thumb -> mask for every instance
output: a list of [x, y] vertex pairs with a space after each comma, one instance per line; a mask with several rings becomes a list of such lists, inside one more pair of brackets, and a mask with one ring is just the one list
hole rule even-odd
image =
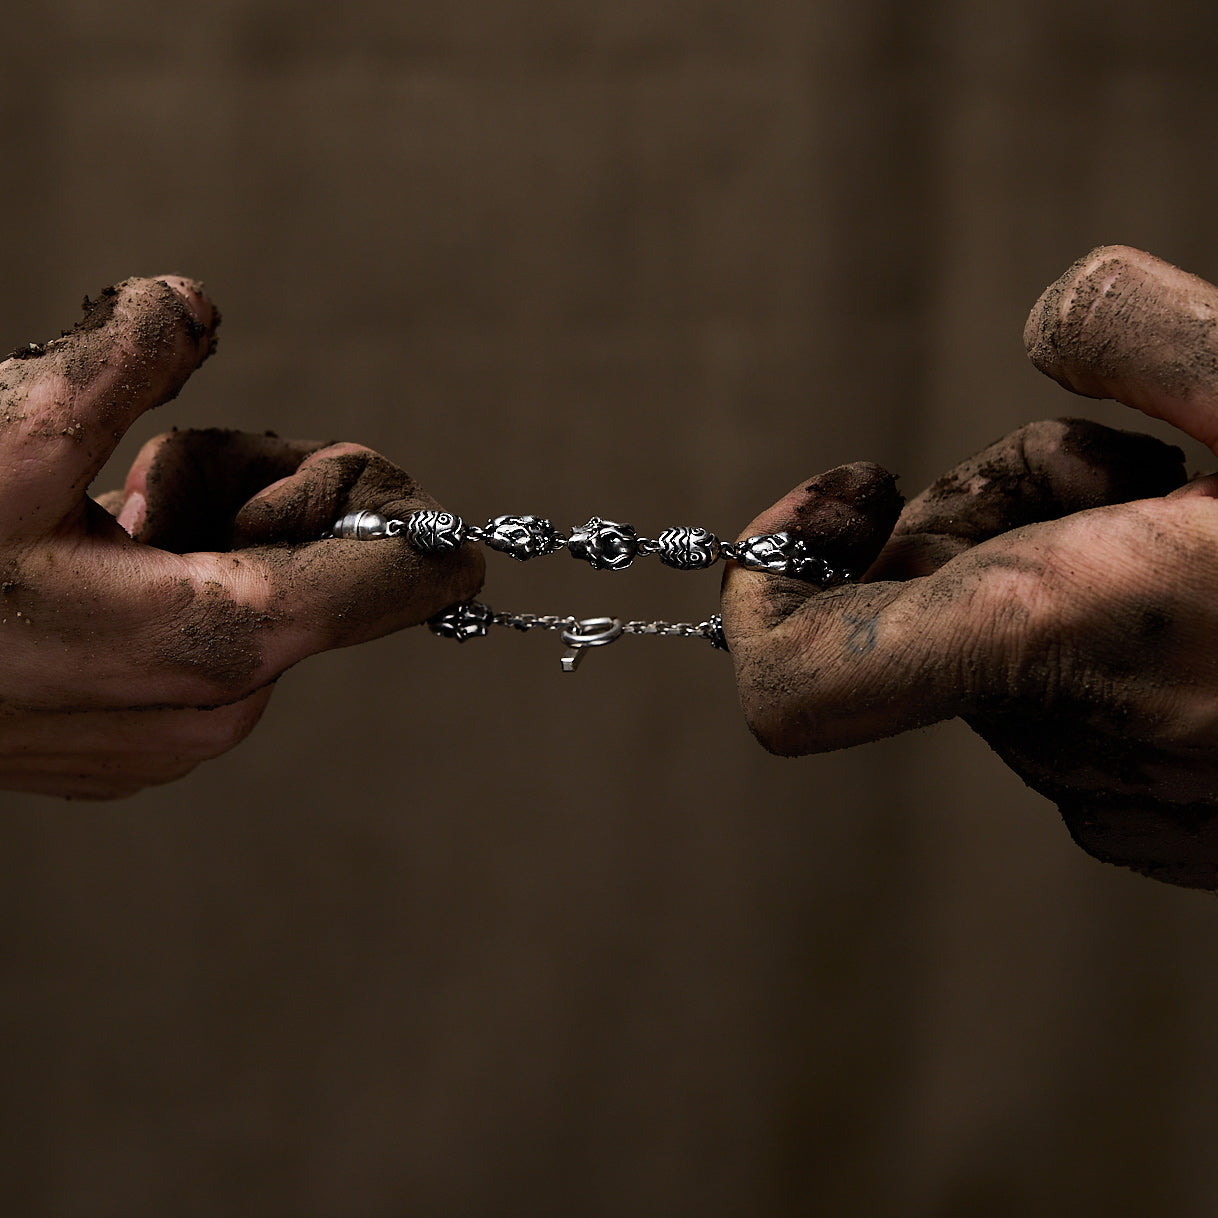
[[1044, 292], [1033, 307], [1023, 334], [1031, 362], [1065, 387], [1084, 396], [1113, 399], [1167, 421], [1218, 452], [1218, 288], [1147, 253], [1124, 246], [1102, 246], [1080, 259]]
[[[966, 683], [960, 678], [961, 657], [975, 653], [965, 637], [977, 619], [962, 610], [972, 586], [968, 576], [953, 578], [946, 567], [932, 577], [908, 582], [847, 583], [821, 590], [796, 580], [729, 563], [724, 579], [722, 613], [724, 633], [735, 664], [740, 701], [751, 730], [773, 753], [795, 755], [844, 747], [958, 715], [964, 708]], [[892, 476], [877, 466], [861, 463], [842, 467], [801, 485], [756, 519], [746, 533], [788, 531], [800, 538], [833, 565], [866, 570], [889, 536], [902, 506]]]
[[[785, 532], [800, 540], [832, 570], [847, 580], [866, 570], [883, 548], [899, 518], [903, 504], [894, 476], [874, 463], [858, 462], [834, 468], [800, 485], [752, 521], [740, 538]], [[723, 584], [725, 638], [734, 652], [733, 634], [768, 630], [802, 605], [814, 591], [813, 584], [729, 562]]]

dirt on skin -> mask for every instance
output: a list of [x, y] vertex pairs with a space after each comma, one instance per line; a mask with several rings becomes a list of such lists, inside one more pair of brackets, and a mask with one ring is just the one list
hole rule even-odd
[[[826, 654], [820, 669], [803, 661], [772, 663], [767, 648], [748, 645], [736, 659], [753, 705], [783, 707], [780, 725], [762, 719], [763, 742], [781, 754], [826, 747], [821, 732], [843, 716], [916, 726], [921, 707], [931, 722], [935, 707], [912, 703], [907, 680], [872, 683], [870, 696], [842, 708], [825, 705], [821, 688], [842, 686], [842, 675], [874, 648], [889, 607], [898, 600], [938, 630], [967, 618], [970, 594], [994, 567], [1024, 576], [1031, 585], [1062, 575], [1045, 570], [1037, 544], [1021, 542], [1019, 530], [1092, 509], [1166, 495], [1187, 481], [1181, 450], [1149, 437], [1073, 418], [1028, 425], [954, 468], [909, 504], [888, 539], [898, 501], [890, 474], [862, 463], [837, 469], [805, 485], [805, 499], [797, 508], [799, 534], [840, 561], [861, 561], [888, 540], [863, 582], [813, 593], [789, 580], [770, 579], [762, 591], [771, 625], [815, 600], [821, 612], [838, 622], [842, 655]], [[1218, 886], [1218, 773], [1208, 758], [1176, 756], [1138, 737], [1136, 725], [1122, 719], [1122, 706], [1154, 706], [1170, 694], [1171, 674], [1187, 644], [1155, 587], [1108, 604], [1102, 620], [1062, 621], [1062, 633], [1026, 655], [1018, 673], [995, 673], [987, 656], [971, 657], [945, 633], [937, 652], [921, 658], [941, 675], [919, 672], [932, 686], [948, 680], [967, 692], [968, 721], [1029, 785], [1057, 803], [1071, 833], [1092, 854], [1174, 883], [1207, 888]], [[1170, 556], [1179, 539], [1158, 534], [1151, 523], [1137, 547]], [[974, 552], [974, 547], [993, 538], [999, 544]], [[1002, 610], [1027, 613], [1020, 602]], [[885, 662], [901, 668], [900, 654]]]
[[897, 488], [897, 478], [877, 464], [860, 461], [834, 468], [813, 478], [802, 487], [804, 498], [797, 508], [790, 530], [803, 539], [834, 569], [855, 572], [863, 571], [870, 565], [891, 533], [902, 511], [904, 500]]
[[1218, 807], [1215, 800], [1217, 774], [1212, 759], [1194, 751], [1157, 749], [1123, 733], [1117, 720], [1098, 721], [1096, 707], [1083, 698], [1034, 720], [1025, 712], [968, 717], [968, 722], [1029, 787], [1053, 802], [1076, 843], [1092, 856], [1172, 884], [1208, 890], [1218, 889]]
[[[1026, 664], [1023, 693], [990, 690], [968, 722], [1031, 787], [1054, 802], [1076, 842], [1094, 856], [1176, 884], [1209, 889], [1218, 886], [1218, 775], [1211, 758], [1184, 749], [1177, 753], [1138, 738], [1137, 726], [1123, 718], [1122, 707], [1169, 703], [1183, 641], [1179, 625], [1154, 587], [1143, 595], [1109, 600], [1103, 619], [1067, 627]], [[1080, 420], [1061, 420], [1023, 428], [952, 471], [911, 504], [901, 527], [947, 539], [961, 551], [1021, 523], [1051, 520], [1086, 509], [1163, 496], [1187, 481], [1181, 452], [1152, 438]], [[1150, 531], [1144, 549], [1169, 555], [1182, 542]]]
[[[265, 581], [266, 609], [258, 613], [239, 603], [225, 604], [218, 584], [213, 595], [199, 598], [182, 639], [187, 645], [181, 659], [189, 667], [205, 661], [209, 672], [240, 679], [261, 641], [255, 636], [281, 621], [305, 626], [317, 639], [317, 648], [360, 642], [386, 630], [420, 622], [448, 604], [474, 596], [482, 581], [482, 555], [471, 545], [450, 556], [424, 556], [402, 541], [320, 541], [338, 516], [364, 507], [401, 517], [416, 509], [440, 507], [401, 469], [375, 452], [345, 446], [328, 453], [322, 444], [220, 429], [173, 432], [162, 438], [146, 475], [147, 511], [136, 538], [143, 543], [180, 553], [214, 552]], [[271, 494], [248, 500], [273, 483]]]
[[1150, 386], [1171, 397], [1187, 399], [1201, 387], [1218, 385], [1218, 290], [1208, 282], [1142, 252], [1119, 246], [1097, 248], [1075, 263], [1041, 295], [1031, 311], [1023, 333], [1026, 349], [1036, 367], [1071, 391], [1093, 397], [1113, 396], [1108, 386], [1117, 381]]
[[341, 646], [371, 638], [384, 630], [420, 623], [449, 604], [473, 598], [481, 587], [486, 565], [480, 548], [470, 542], [451, 554], [422, 554], [404, 541], [314, 540], [345, 512], [367, 508], [399, 519], [418, 509], [439, 510], [442, 506], [397, 466], [377, 454], [362, 450], [319, 455], [309, 465], [308, 478], [241, 513], [237, 523], [244, 541], [256, 543], [261, 538], [300, 537], [299, 544], [256, 546], [251, 552], [283, 570], [282, 596], [309, 604], [311, 624], [328, 646]]
[[[343, 445], [332, 452], [319, 443], [282, 440], [276, 436], [211, 429], [173, 433], [165, 438], [147, 475], [148, 509], [138, 540], [177, 552], [219, 551], [252, 565], [267, 578], [272, 602], [267, 608], [284, 619], [303, 620], [330, 646], [362, 641], [384, 630], [420, 622], [448, 604], [474, 596], [480, 586], [484, 567], [481, 552], [472, 544], [451, 555], [422, 555], [402, 541], [319, 541], [342, 513], [367, 508], [400, 518], [419, 508], [441, 508], [409, 475], [385, 458], [366, 449]], [[266, 495], [246, 501], [272, 483], [279, 483]]]
[[[71, 614], [53, 579], [27, 579], [21, 595], [51, 611], [45, 625], [68, 645], [97, 646], [97, 613], [120, 635], [126, 630], [162, 664], [207, 677], [217, 688], [217, 702], [245, 694], [252, 678], [264, 681], [269, 657], [279, 667], [309, 651], [352, 643], [423, 620], [450, 602], [471, 596], [481, 584], [482, 559], [471, 547], [447, 558], [420, 556], [405, 545], [318, 540], [339, 514], [360, 507], [401, 515], [419, 507], [438, 507], [402, 470], [367, 450], [339, 451], [310, 466], [307, 473], [243, 509], [250, 497], [296, 471], [322, 445], [215, 429], [172, 433], [145, 460], [145, 513], [135, 539], [157, 550], [196, 555], [188, 576], [165, 578], [163, 561], [143, 565], [137, 550], [91, 573], [93, 599]], [[143, 407], [170, 399], [215, 344], [179, 293], [161, 281], [126, 281], [85, 302], [84, 317], [58, 339], [21, 348], [1, 370], [3, 421], [20, 420], [29, 438], [79, 435], [82, 420], [103, 443]], [[113, 523], [98, 504], [85, 500], [82, 544], [90, 534], [112, 537]], [[37, 419], [26, 419], [29, 388], [48, 377], [58, 384]], [[122, 510], [123, 494], [104, 495], [106, 509]], [[8, 600], [17, 595], [15, 577], [8, 580]], [[78, 548], [75, 556], [87, 566], [85, 549]]]
[[[89, 433], [121, 434], [138, 411], [174, 399], [193, 371], [215, 350], [220, 315], [214, 310], [210, 332], [176, 291], [161, 280], [127, 280], [102, 291], [96, 299], [85, 298], [83, 318], [51, 342], [28, 344], [14, 352], [3, 366], [4, 401], [0, 408], [0, 424], [24, 422], [32, 437], [73, 437], [82, 442]], [[61, 378], [67, 389], [50, 406], [43, 404], [36, 419], [28, 418], [25, 408], [29, 385], [49, 374]]]
[[1016, 527], [1055, 519], [1094, 507], [1165, 495], [1185, 483], [1187, 477], [1182, 450], [1146, 435], [1114, 429], [1086, 420], [1066, 418], [1030, 424], [988, 446], [941, 477], [909, 505], [897, 528], [898, 535], [935, 534], [973, 545]]
[[[304, 654], [359, 642], [422, 621], [446, 605], [476, 594], [484, 566], [473, 545], [446, 557], [421, 555], [403, 541], [318, 540], [337, 515], [355, 508], [377, 508], [398, 516], [420, 507], [439, 507], [405, 474], [383, 458], [364, 450], [322, 454], [299, 479], [282, 487], [258, 525], [270, 527], [290, 517], [297, 531], [307, 528], [310, 540], [294, 541], [272, 534], [252, 543], [233, 525], [233, 505], [260, 479], [295, 465], [293, 444], [274, 437], [209, 431], [175, 433], [165, 465], [155, 461], [149, 476], [151, 519], [161, 520], [162, 541], [225, 541], [213, 551], [183, 550], [193, 556], [182, 574], [167, 575], [163, 554], [144, 565], [138, 551], [120, 549], [98, 568], [74, 550], [71, 597], [56, 593], [64, 581], [51, 577], [50, 552], [38, 561], [38, 575], [15, 568], [4, 575], [3, 607], [20, 613], [69, 649], [119, 646], [134, 660], [146, 653], [150, 670], [167, 669], [205, 680], [213, 692], [201, 695], [198, 705], [217, 706], [241, 699]], [[240, 468], [240, 457], [248, 458], [256, 473]]]
[[281, 622], [282, 616], [235, 600], [220, 583], [209, 579], [198, 592], [186, 581], [181, 582], [183, 607], [177, 616], [175, 632], [160, 658], [170, 667], [203, 674], [222, 689], [244, 692], [252, 678], [262, 665], [263, 657], [257, 636]]
[[[61, 331], [59, 338], [48, 342], [31, 342], [14, 350], [6, 358], [21, 361], [40, 358], [45, 355], [72, 346], [75, 339], [106, 328], [111, 322], [122, 292], [138, 281], [126, 280], [118, 284], [106, 287], [95, 298], [83, 297], [82, 316], [70, 329]], [[134, 338], [149, 350], [154, 349], [163, 337], [166, 320], [171, 319], [179, 326], [184, 325], [197, 346], [207, 333], [207, 328], [198, 320], [173, 289], [158, 280], [142, 280], [142, 290], [159, 298], [154, 308], [146, 308], [136, 325]], [[221, 315], [213, 305], [212, 335], [204, 360], [216, 350]], [[79, 374], [74, 383], [82, 384]]]
[[[238, 512], [247, 501], [265, 487], [296, 472], [304, 458], [325, 445], [313, 442], [284, 440], [272, 432], [258, 434], [215, 428], [175, 430], [152, 441], [157, 447], [145, 477], [146, 512], [135, 536], [141, 543], [178, 553], [228, 551], [244, 543], [235, 523]], [[324, 530], [320, 526], [310, 533], [314, 539]]]

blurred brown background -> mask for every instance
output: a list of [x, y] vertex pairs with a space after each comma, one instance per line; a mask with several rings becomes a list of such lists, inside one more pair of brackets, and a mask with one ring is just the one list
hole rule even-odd
[[[285, 677], [260, 730], [237, 751], [176, 785], [108, 806], [1, 795], [0, 1210], [7, 1215], [707, 1216], [1212, 1215], [1214, 1190], [1218, 905], [1102, 865], [1075, 849], [1055, 815], [957, 723], [834, 756], [782, 762], [761, 752], [738, 719], [728, 662], [697, 642], [629, 639], [561, 677], [554, 637], [506, 635], [459, 649], [417, 631], [309, 662]], [[171, 425], [224, 425], [363, 441], [387, 453], [466, 518], [535, 510], [566, 526], [595, 512], [651, 529], [685, 520], [731, 534], [805, 475], [863, 456], [900, 472], [906, 493], [1023, 420], [1069, 413], [1140, 427], [1121, 407], [1069, 398], [1025, 363], [1020, 327], [1039, 290], [1095, 243], [1127, 241], [1215, 279], [1215, 22], [1207, 5], [1135, 3], [666, 0], [352, 0], [344, 5], [63, 0], [45, 20], [7, 12], [0, 50], [0, 117], [5, 143], [0, 346], [46, 338], [73, 321], [79, 296], [132, 273], [182, 272], [204, 278], [226, 316], [219, 355], [122, 450]], [[524, 568], [491, 554], [487, 600], [524, 610], [702, 617], [714, 603], [718, 577], [642, 569], [611, 578], [562, 561]]]

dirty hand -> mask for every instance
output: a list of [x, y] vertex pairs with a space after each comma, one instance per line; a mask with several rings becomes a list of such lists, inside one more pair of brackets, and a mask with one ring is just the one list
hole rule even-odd
[[[1186, 482], [1180, 451], [1155, 440], [1076, 420], [1029, 425], [956, 468], [902, 509], [892, 479], [875, 465], [848, 465], [804, 484], [754, 521], [745, 534], [791, 530], [840, 568], [862, 573], [860, 581], [818, 592], [786, 578], [731, 567], [725, 578], [723, 618], [748, 724], [768, 749], [790, 756], [842, 747], [962, 715], [1029, 785], [1056, 802], [1075, 840], [1093, 855], [1181, 885], [1218, 888], [1218, 475]], [[1069, 389], [1088, 396], [1110, 397], [1169, 421], [1218, 451], [1218, 289], [1134, 249], [1106, 246], [1079, 261], [1037, 301], [1024, 334], [1034, 363]]]
[[325, 446], [233, 432], [174, 432], [148, 442], [130, 470], [124, 490], [95, 502], [85, 492], [127, 428], [143, 411], [171, 399], [212, 349], [218, 317], [199, 288], [185, 279], [127, 280], [86, 305], [85, 317], [70, 333], [44, 346], [33, 345], [0, 364], [0, 639], [0, 788], [76, 797], [113, 798], [177, 777], [233, 746], [253, 728], [280, 673], [308, 654], [369, 639], [421, 621], [451, 602], [470, 597], [481, 584], [481, 559], [470, 550], [446, 559], [423, 557], [404, 545], [316, 539], [344, 512], [366, 508], [397, 515], [434, 504], [402, 471], [371, 451], [349, 444]]

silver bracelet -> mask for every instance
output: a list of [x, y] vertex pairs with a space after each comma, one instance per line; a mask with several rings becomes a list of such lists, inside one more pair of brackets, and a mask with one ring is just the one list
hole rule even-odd
[[[847, 582], [851, 576], [832, 567], [801, 540], [786, 532], [751, 536], [738, 543], [725, 543], [707, 529], [693, 526], [667, 527], [655, 539], [639, 536], [634, 526], [593, 517], [564, 536], [545, 518], [528, 515], [495, 516], [484, 526], [472, 526], [450, 512], [418, 509], [401, 520], [363, 509], [339, 518], [324, 537], [357, 540], [402, 538], [423, 554], [448, 554], [468, 542], [478, 542], [521, 561], [553, 555], [564, 549], [596, 570], [625, 570], [638, 557], [657, 556], [660, 562], [677, 570], [703, 570], [722, 560], [825, 587]], [[486, 635], [491, 626], [505, 626], [522, 631], [540, 628], [557, 631], [568, 648], [561, 661], [562, 671], [575, 671], [586, 650], [613, 642], [625, 633], [704, 638], [715, 648], [727, 651], [720, 616], [715, 613], [703, 622], [626, 621], [611, 617], [586, 618], [499, 612], [476, 600], [452, 605], [427, 621], [433, 634], [461, 642]]]

